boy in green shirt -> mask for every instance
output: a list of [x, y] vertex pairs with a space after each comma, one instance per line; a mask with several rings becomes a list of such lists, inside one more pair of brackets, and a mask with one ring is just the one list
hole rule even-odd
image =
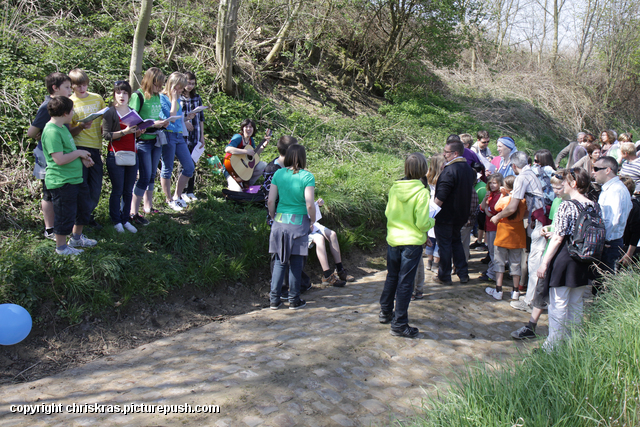
[[[73, 102], [69, 98], [62, 96], [53, 96], [47, 105], [47, 109], [51, 119], [44, 127], [41, 138], [43, 149], [47, 164], [45, 180], [46, 187], [50, 191], [54, 210], [54, 225], [53, 230], [56, 241], [56, 253], [63, 255], [75, 255], [82, 252], [78, 247], [89, 247], [97, 245], [97, 241], [86, 237], [82, 234], [83, 226], [90, 221], [91, 205], [87, 184], [83, 180], [83, 167], [90, 168], [95, 166], [89, 151], [76, 149], [73, 138], [65, 125], [70, 123], [74, 115]], [[70, 233], [72, 236], [67, 244], [66, 237]]]

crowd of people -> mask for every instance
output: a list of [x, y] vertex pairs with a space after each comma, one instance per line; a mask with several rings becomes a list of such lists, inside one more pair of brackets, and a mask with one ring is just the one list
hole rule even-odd
[[[203, 103], [195, 91], [196, 78], [193, 73], [172, 73], [167, 80], [159, 68], [151, 68], [144, 74], [140, 90], [133, 92], [128, 81], [116, 81], [113, 86], [113, 104], [108, 108], [100, 95], [88, 91], [89, 79], [87, 73], [80, 69], [71, 70], [68, 75], [56, 71], [45, 78], [48, 93], [26, 134], [36, 140], [34, 176], [42, 180], [43, 195], [41, 203], [45, 225], [45, 237], [56, 241], [56, 253], [63, 255], [77, 255], [83, 248], [95, 246], [98, 242], [83, 235], [83, 227], [102, 228], [95, 220], [94, 212], [100, 200], [103, 183], [103, 166], [105, 162], [112, 189], [109, 198], [109, 216], [116, 231], [137, 233], [137, 226], [146, 225], [149, 221], [144, 217], [158, 212], [153, 207], [153, 189], [158, 163], [162, 163], [161, 182], [168, 206], [177, 211], [184, 209], [188, 203], [197, 199], [193, 192], [194, 162], [190, 154], [197, 145], [204, 146], [203, 112], [191, 112]], [[172, 194], [171, 181], [175, 156], [179, 159], [182, 169]], [[144, 121], [133, 124], [125, 119], [133, 112]], [[103, 140], [107, 141], [106, 162], [102, 156]], [[143, 200], [144, 216], [138, 211]]]
[[[475, 142], [470, 134], [448, 136], [443, 152], [427, 158], [421, 153], [410, 154], [405, 161], [405, 178], [392, 184], [387, 205], [387, 276], [380, 300], [380, 323], [390, 323], [392, 335], [413, 338], [420, 332], [409, 325], [408, 308], [411, 300], [423, 299], [425, 271], [431, 272], [435, 283], [451, 285], [454, 273], [462, 284], [469, 281], [470, 248], [488, 252], [482, 262], [488, 266], [478, 279], [496, 284], [485, 289], [490, 299], [503, 300], [506, 272], [511, 273], [511, 307], [531, 313], [528, 323], [511, 334], [516, 339], [536, 338], [536, 325], [543, 311], [549, 309], [549, 335], [544, 345], [549, 348], [566, 336], [571, 325], [581, 322], [585, 286], [591, 284], [594, 295], [603, 291], [600, 274], [633, 262], [640, 237], [640, 203], [635, 196], [640, 186], [640, 159], [631, 135], [607, 130], [600, 133], [599, 144], [591, 133], [582, 132], [553, 159], [550, 150], [537, 150], [532, 158], [517, 149], [514, 139], [504, 136], [497, 139], [497, 156], [492, 156], [488, 131], [478, 131]], [[46, 237], [55, 240], [58, 255], [75, 255], [98, 243], [83, 234], [84, 226], [99, 227], [93, 214], [101, 195], [103, 174], [102, 145], [106, 140], [106, 167], [110, 179], [109, 216], [117, 233], [136, 232], [136, 226], [148, 224], [147, 216], [153, 214], [153, 190], [157, 168], [161, 163], [161, 186], [168, 207], [179, 212], [194, 200], [194, 163], [191, 153], [204, 145], [202, 101], [195, 91], [196, 75], [174, 72], [167, 79], [159, 68], [151, 68], [144, 74], [140, 90], [134, 92], [126, 80], [113, 83], [113, 104], [108, 108], [100, 95], [86, 91], [90, 80], [85, 72], [76, 68], [67, 75], [57, 72], [46, 77], [47, 95], [27, 133], [38, 141], [34, 174], [43, 184], [42, 207]], [[307, 303], [299, 297], [311, 284], [303, 269], [309, 248], [316, 246], [324, 285], [341, 286], [355, 279], [344, 269], [336, 233], [318, 223], [323, 199], [315, 200], [315, 177], [306, 168], [306, 151], [293, 136], [282, 136], [277, 143], [278, 156], [269, 163], [251, 160], [269, 144], [270, 131], [258, 149], [255, 144], [256, 124], [247, 118], [226, 147], [226, 161], [235, 155], [252, 165], [246, 178], [241, 180], [232, 168], [224, 170], [230, 190], [246, 191], [262, 176], [270, 229], [269, 251], [272, 255], [271, 309], [277, 309], [288, 299], [290, 309], [300, 309]], [[581, 226], [586, 212], [604, 222], [603, 248], [597, 259], [585, 263], [572, 257], [573, 237]], [[172, 191], [172, 179], [175, 157], [182, 169]], [[136, 125], [124, 120], [134, 111], [144, 121]], [[327, 242], [336, 264], [331, 268], [327, 255]], [[566, 168], [558, 168], [566, 157]]]
[[[452, 268], [461, 283], [468, 283], [468, 248], [488, 252], [482, 262], [488, 266], [478, 279], [494, 284], [485, 289], [489, 298], [503, 300], [506, 271], [511, 277], [510, 305], [515, 309], [531, 313], [529, 321], [510, 335], [518, 340], [535, 338], [537, 322], [544, 311], [548, 310], [550, 332], [542, 348], [549, 350], [570, 333], [571, 328], [581, 322], [586, 286], [590, 285], [594, 296], [603, 291], [602, 274], [630, 264], [635, 257], [640, 235], [640, 203], [637, 198], [636, 187], [640, 181], [640, 158], [629, 134], [622, 134], [616, 142], [616, 132], [609, 130], [601, 133], [601, 145], [594, 144], [592, 134], [582, 133], [554, 159], [548, 149], [535, 151], [533, 159], [518, 149], [513, 138], [503, 136], [497, 139], [498, 155], [494, 157], [488, 148], [489, 134], [485, 131], [478, 132], [476, 143], [468, 134], [448, 136], [442, 155], [437, 153], [428, 160], [418, 153], [411, 154], [405, 161], [405, 178], [394, 183], [389, 195], [387, 211], [388, 274], [380, 300], [380, 323], [390, 323], [392, 336], [416, 337], [419, 331], [408, 322], [408, 302], [423, 297], [424, 280], [422, 257], [428, 257], [427, 272], [433, 272], [435, 283], [452, 285]], [[592, 249], [593, 256], [580, 258], [575, 251]], [[469, 245], [466, 237], [473, 227], [477, 240]], [[566, 156], [568, 167], [559, 168], [559, 164]]]
[[[89, 79], [84, 70], [74, 69], [68, 75], [57, 72], [46, 77], [45, 84], [50, 95], [46, 97], [28, 131], [28, 136], [37, 140], [34, 175], [43, 181], [42, 209], [45, 225], [44, 236], [56, 242], [56, 253], [63, 255], [76, 255], [98, 243], [83, 234], [84, 227], [101, 228], [93, 216], [101, 196], [103, 173], [102, 144], [107, 141], [106, 167], [112, 185], [109, 200], [109, 215], [115, 231], [137, 233], [136, 226], [149, 224], [148, 216], [158, 212], [153, 207], [153, 189], [159, 163], [162, 189], [168, 207], [179, 212], [195, 199], [193, 150], [204, 146], [204, 115], [198, 109], [203, 103], [195, 90], [196, 76], [192, 73], [172, 73], [167, 79], [160, 69], [153, 67], [145, 73], [139, 90], [134, 93], [128, 81], [116, 81], [113, 86], [113, 103], [108, 108], [101, 96], [87, 91]], [[323, 271], [322, 284], [339, 287], [355, 280], [344, 267], [336, 233], [315, 220], [315, 214], [324, 203], [323, 199], [313, 200], [314, 178], [306, 169], [306, 152], [293, 136], [282, 136], [277, 145], [279, 156], [269, 163], [256, 162], [246, 183], [224, 170], [230, 189], [240, 192], [264, 176], [263, 192], [269, 214], [268, 222], [273, 228], [273, 237], [270, 242], [274, 285], [280, 283], [277, 292], [273, 291], [271, 308], [280, 308], [280, 298], [288, 298], [291, 310], [304, 307], [300, 294], [310, 287], [310, 279], [302, 270], [309, 248], [314, 246]], [[256, 132], [256, 124], [247, 118], [240, 125], [240, 132], [232, 137], [225, 149], [227, 159], [233, 156], [253, 156], [260, 153], [268, 144], [271, 135], [269, 131], [261, 147], [257, 149], [253, 138]], [[176, 157], [182, 166], [173, 191], [171, 180]], [[137, 113], [139, 122], [132, 124], [127, 118], [133, 112]], [[336, 268], [330, 266], [327, 254], [327, 245], [333, 257]]]

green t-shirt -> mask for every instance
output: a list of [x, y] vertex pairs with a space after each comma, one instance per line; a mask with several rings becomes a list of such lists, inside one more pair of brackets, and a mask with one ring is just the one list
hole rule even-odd
[[[143, 120], [151, 119], [156, 120], [166, 118], [162, 114], [162, 109], [159, 95], [154, 95], [149, 99], [145, 98], [141, 110], [140, 107], [140, 92], [136, 91], [132, 95], [128, 106], [138, 112]], [[139, 139], [144, 140], [154, 139], [157, 136], [149, 134], [142, 134]], [[151, 127], [149, 131], [154, 130]]]
[[[553, 201], [550, 208], [549, 217], [552, 221], [551, 223], [551, 227], [555, 227], [555, 215], [560, 205], [563, 201], [561, 197], [556, 197]], [[547, 242], [544, 253], [546, 253], [549, 244], [549, 240]]]
[[294, 174], [292, 170], [288, 168], [282, 168], [275, 172], [272, 181], [272, 185], [276, 185], [278, 189], [278, 195], [279, 199], [277, 204], [276, 213], [291, 214], [298, 214], [302, 215], [307, 214], [307, 210], [304, 193], [306, 187], [315, 187], [315, 179], [312, 173], [305, 170], [301, 170]]
[[69, 163], [61, 165], [56, 164], [51, 155], [51, 153], [61, 152], [65, 154], [75, 151], [76, 147], [72, 135], [66, 126], [59, 127], [53, 123], [49, 122], [45, 126], [42, 132], [41, 139], [44, 153], [47, 164], [46, 171], [45, 183], [48, 189], [55, 189], [61, 187], [66, 184], [81, 184], [83, 181], [83, 166], [80, 158], [77, 158]]
[[486, 183], [482, 182], [484, 181], [479, 181], [475, 186], [475, 190], [478, 196], [479, 203], [481, 203], [485, 196], [487, 191], [486, 187]]

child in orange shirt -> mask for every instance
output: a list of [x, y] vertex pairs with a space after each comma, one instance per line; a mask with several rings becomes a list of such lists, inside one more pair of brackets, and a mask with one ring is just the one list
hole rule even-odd
[[[516, 212], [509, 217], [501, 219], [497, 226], [496, 236], [494, 242], [494, 257], [496, 280], [496, 288], [486, 287], [486, 293], [497, 300], [501, 300], [503, 296], [502, 286], [504, 274], [505, 261], [509, 262], [511, 275], [513, 280], [513, 291], [511, 297], [517, 300], [519, 297], [519, 287], [521, 272], [521, 257], [522, 249], [526, 247], [526, 233], [523, 221], [527, 211], [525, 200], [523, 199], [520, 203]], [[501, 189], [502, 195], [494, 207], [495, 212], [500, 212], [508, 205], [511, 200], [510, 194], [513, 189], [513, 185], [515, 180], [515, 176], [509, 176], [504, 179], [504, 185]]]

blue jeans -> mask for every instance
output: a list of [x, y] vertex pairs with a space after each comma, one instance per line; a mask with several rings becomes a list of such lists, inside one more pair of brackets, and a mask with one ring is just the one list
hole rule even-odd
[[287, 263], [282, 263], [277, 255], [275, 255], [274, 265], [272, 275], [270, 298], [270, 302], [277, 305], [280, 301], [281, 291], [285, 276], [288, 268], [289, 282], [289, 302], [292, 303], [299, 301], [300, 297], [301, 275], [305, 259], [305, 257], [301, 255], [290, 255], [289, 262]]
[[[109, 199], [109, 212], [112, 223], [116, 224], [129, 222], [133, 189], [137, 174], [138, 165], [128, 166], [118, 166], [115, 160], [115, 156], [113, 152], [109, 152], [106, 159], [107, 169], [112, 185], [112, 190]], [[123, 204], [121, 209], [121, 199]]]
[[394, 310], [394, 297], [395, 299], [395, 314], [391, 324], [391, 329], [403, 329], [408, 323], [408, 308], [413, 290], [415, 278], [420, 260], [422, 256], [422, 245], [406, 245], [393, 247], [388, 245], [387, 254], [387, 275], [382, 293], [380, 299], [381, 312], [390, 313]]
[[94, 161], [94, 165], [88, 168], [83, 165], [83, 181], [88, 187], [91, 212], [93, 212], [97, 206], [100, 198], [103, 178], [103, 161], [101, 156], [101, 152], [99, 149], [83, 147], [78, 147], [76, 148], [88, 151], [91, 155], [92, 160]]
[[174, 158], [177, 156], [183, 168], [182, 171], [182, 175], [190, 178], [194, 175], [195, 166], [188, 148], [182, 133], [170, 132], [166, 132], [167, 144], [162, 147], [162, 164], [161, 177], [165, 179], [171, 179], [173, 170]]
[[436, 236], [436, 240], [439, 247], [440, 259], [438, 275], [439, 279], [445, 282], [451, 282], [451, 263], [453, 257], [453, 262], [456, 267], [456, 272], [459, 278], [468, 278], [468, 264], [466, 260], [465, 254], [461, 239], [461, 225], [443, 224], [436, 223], [434, 229]]
[[133, 191], [136, 196], [142, 197], [147, 190], [152, 191], [160, 157], [162, 152], [162, 147], [155, 147], [156, 139], [154, 139], [149, 141], [141, 140], [137, 142], [137, 154], [139, 174], [138, 180]]

